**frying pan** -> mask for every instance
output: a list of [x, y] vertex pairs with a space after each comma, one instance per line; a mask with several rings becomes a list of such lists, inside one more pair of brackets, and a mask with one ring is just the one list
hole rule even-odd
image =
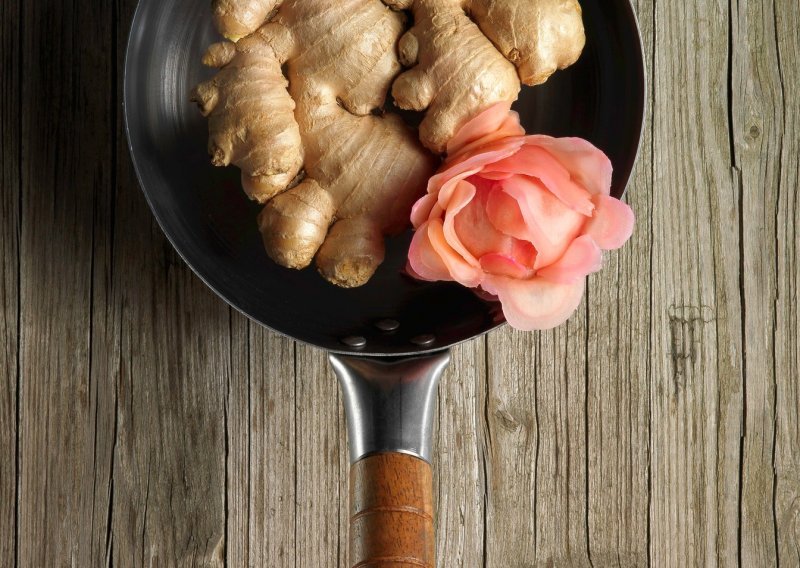
[[[256, 223], [258, 206], [248, 202], [240, 188], [238, 170], [212, 168], [206, 152], [207, 124], [188, 99], [191, 88], [214, 73], [199, 65], [206, 46], [219, 39], [213, 29], [209, 0], [140, 0], [134, 17], [125, 61], [124, 104], [129, 147], [141, 187], [165, 235], [194, 272], [225, 301], [255, 321], [279, 333], [329, 351], [331, 362], [344, 392], [351, 463], [350, 562], [352, 566], [434, 566], [434, 544], [430, 436], [438, 382], [449, 360], [449, 347], [488, 332], [504, 323], [500, 307], [455, 284], [418, 282], [402, 274], [411, 233], [388, 240], [386, 261], [369, 284], [351, 291], [328, 285], [313, 269], [294, 271], [279, 267], [266, 257]], [[581, 0], [587, 37], [586, 49], [577, 64], [556, 74], [542, 87], [524, 88], [515, 107], [527, 132], [584, 137], [606, 152], [614, 165], [612, 193], [619, 198], [624, 192], [638, 152], [644, 117], [645, 79], [642, 48], [635, 14], [628, 0]]]

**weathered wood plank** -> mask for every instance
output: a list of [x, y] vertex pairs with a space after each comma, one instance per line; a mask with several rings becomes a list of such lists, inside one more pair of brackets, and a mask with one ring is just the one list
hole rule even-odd
[[[642, 566], [647, 564], [649, 551], [649, 466], [650, 344], [652, 204], [652, 130], [653, 98], [650, 91], [645, 126], [638, 161], [630, 182], [626, 199], [637, 215], [637, 225], [633, 236], [624, 248], [606, 256], [603, 272], [589, 279], [587, 298], [589, 315], [587, 392], [588, 516], [590, 551], [594, 565]], [[653, 4], [639, 1], [636, 5], [649, 74], [648, 82], [652, 89], [653, 55]]]
[[785, 102], [779, 67], [773, 2], [757, 1], [736, 5], [732, 14], [732, 133], [735, 140], [736, 164], [741, 173], [741, 216], [748, 221], [742, 232], [743, 295], [744, 301], [745, 408], [742, 466], [740, 560], [745, 565], [774, 565], [777, 561], [777, 528], [774, 516], [775, 478], [774, 464], [777, 380], [775, 358], [778, 245], [777, 230], [783, 144]]
[[586, 389], [587, 363], [585, 355], [587, 340], [587, 323], [585, 305], [581, 307], [569, 321], [558, 329], [539, 334], [538, 351], [535, 359], [536, 373], [536, 388], [535, 395], [538, 430], [536, 477], [536, 558], [539, 565], [553, 564], [581, 566], [589, 565], [587, 514], [587, 489], [586, 419], [587, 397]]
[[[225, 510], [226, 535], [225, 564], [233, 566], [250, 566], [251, 555], [258, 553], [250, 548], [250, 528], [254, 520], [263, 520], [268, 506], [262, 500], [262, 493], [252, 491], [254, 468], [259, 474], [265, 471], [261, 451], [262, 437], [265, 433], [265, 428], [259, 426], [269, 419], [257, 411], [264, 411], [263, 400], [259, 395], [265, 391], [261, 388], [252, 389], [252, 363], [259, 364], [265, 356], [258, 348], [251, 352], [251, 322], [231, 309], [230, 320], [231, 348], [231, 371], [226, 393], [225, 422], [226, 447]], [[254, 534], [259, 534], [264, 523], [258, 523]], [[258, 435], [251, 441], [251, 428]], [[264, 547], [263, 543], [256, 537], [256, 545]], [[251, 412], [258, 420], [251, 424]], [[253, 405], [253, 395], [257, 397]], [[260, 481], [260, 474], [255, 478]]]
[[[249, 372], [249, 406], [241, 412], [243, 419], [239, 430], [248, 442], [247, 455], [249, 487], [247, 491], [249, 516], [248, 535], [249, 562], [242, 562], [229, 555], [228, 566], [294, 566], [296, 558], [295, 527], [296, 479], [296, 415], [295, 346], [293, 342], [250, 323]], [[231, 534], [230, 515], [234, 512], [229, 504], [229, 540], [240, 538]]]
[[119, 375], [117, 387], [117, 419], [113, 477], [113, 555], [115, 564], [223, 565], [225, 548], [225, 490], [226, 454], [225, 421], [226, 395], [230, 382], [232, 352], [229, 308], [196, 278], [166, 242], [147, 207], [132, 174], [132, 168], [120, 144], [118, 174], [119, 193], [116, 202], [116, 225], [114, 287], [115, 300], [122, 307], [119, 319]]
[[21, 159], [20, 123], [21, 107], [19, 84], [20, 72], [21, 24], [19, 3], [3, 3], [0, 7], [0, 64], [4, 72], [0, 74], [0, 143], [2, 147], [0, 154], [0, 558], [13, 562], [16, 557], [17, 430], [18, 426], [17, 405], [19, 298], [19, 214], [21, 187], [21, 173], [19, 167]]
[[[20, 245], [21, 301], [19, 420], [19, 537], [17, 561], [22, 565], [88, 564], [95, 540], [92, 533], [95, 509], [94, 487], [97, 414], [91, 352], [93, 337], [93, 274], [97, 267], [95, 255], [95, 216], [99, 211], [98, 195], [112, 185], [112, 161], [114, 142], [111, 85], [111, 9], [107, 3], [87, 2], [71, 5], [21, 4], [24, 28], [21, 80], [21, 121], [24, 152], [22, 160], [23, 192]], [[83, 41], [86, 29], [101, 30], [91, 42]]]
[[435, 511], [437, 517], [436, 553], [439, 566], [481, 566], [484, 558], [484, 507], [485, 485], [484, 466], [479, 442], [483, 429], [483, 405], [479, 394], [486, 383], [485, 340], [479, 339], [453, 349], [450, 365], [439, 386], [433, 450]]
[[223, 565], [225, 546], [225, 405], [232, 364], [229, 328], [229, 309], [202, 284], [170, 249], [151, 217], [135, 184], [128, 176], [121, 175], [118, 205], [115, 286], [122, 307], [120, 319], [120, 368], [117, 389], [117, 419], [113, 477], [113, 564], [126, 565]]
[[532, 336], [504, 329], [487, 336], [487, 386], [483, 393], [485, 408], [483, 446], [486, 471], [486, 565], [493, 567], [510, 566], [515, 560], [524, 559], [533, 564], [536, 558], [536, 511], [539, 435], [536, 394], [537, 378], [535, 359], [537, 343]]
[[775, 284], [775, 310], [774, 345], [776, 393], [775, 408], [775, 439], [773, 445], [773, 463], [775, 478], [773, 513], [775, 518], [778, 559], [782, 566], [800, 565], [800, 336], [800, 311], [797, 304], [800, 299], [800, 207], [800, 142], [796, 133], [800, 130], [800, 96], [796, 88], [800, 83], [800, 43], [797, 32], [800, 27], [800, 14], [791, 0], [783, 0], [775, 4], [773, 22], [776, 46], [776, 71], [783, 100], [783, 124], [775, 124], [780, 133], [780, 155], [776, 167], [780, 170], [776, 197], [776, 236], [777, 270]]
[[488, 342], [488, 384], [486, 444], [488, 465], [487, 542], [487, 566], [532, 565], [589, 565], [586, 487], [586, 371], [584, 354], [587, 342], [586, 310], [582, 308], [565, 327], [550, 332], [531, 334], [505, 329], [490, 336]]
[[296, 565], [300, 567], [345, 566], [347, 561], [347, 535], [349, 519], [347, 512], [349, 495], [348, 482], [348, 462], [346, 446], [346, 424], [337, 381], [327, 361], [327, 354], [318, 349], [296, 344], [296, 393], [294, 398], [296, 426], [295, 441], [295, 466], [296, 478], [295, 501], [295, 521]]
[[[588, 434], [586, 442], [588, 457], [588, 521], [591, 558], [595, 565], [643, 566], [647, 564], [649, 551], [649, 471], [650, 356], [651, 262], [653, 181], [652, 176], [652, 130], [653, 98], [650, 91], [645, 126], [638, 161], [630, 181], [626, 199], [637, 216], [636, 229], [630, 241], [620, 250], [606, 255], [603, 272], [590, 278], [587, 299], [589, 313], [587, 410]], [[653, 3], [641, 1], [636, 5], [648, 70], [648, 84], [652, 87], [653, 57]]]
[[653, 232], [651, 424], [651, 559], [654, 565], [736, 564], [737, 552], [736, 513], [738, 505], [738, 455], [739, 430], [735, 427], [741, 416], [741, 322], [739, 292], [738, 187], [733, 173], [728, 118], [728, 7], [719, 3], [685, 3], [657, 2], [655, 8], [655, 105], [653, 129]]

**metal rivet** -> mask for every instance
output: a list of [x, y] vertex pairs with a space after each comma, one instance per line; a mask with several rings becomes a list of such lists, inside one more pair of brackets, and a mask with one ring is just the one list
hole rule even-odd
[[428, 346], [432, 344], [436, 341], [435, 335], [429, 334], [424, 334], [413, 337], [411, 340], [411, 343], [418, 346], [423, 347]]
[[362, 348], [366, 345], [367, 341], [363, 336], [348, 336], [341, 339], [341, 342], [349, 347], [357, 349]]
[[375, 323], [376, 328], [382, 331], [386, 332], [390, 332], [395, 331], [400, 327], [400, 323], [396, 320], [392, 319], [384, 319]]

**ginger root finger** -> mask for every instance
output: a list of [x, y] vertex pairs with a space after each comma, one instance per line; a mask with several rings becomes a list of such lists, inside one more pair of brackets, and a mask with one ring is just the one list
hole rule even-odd
[[209, 151], [213, 164], [218, 166], [237, 165], [242, 171], [244, 187], [250, 198], [262, 203], [285, 189], [300, 172], [303, 162], [303, 149], [298, 125], [294, 117], [295, 103], [287, 91], [288, 83], [280, 70], [288, 49], [286, 31], [276, 24], [267, 24], [259, 32], [234, 44], [227, 42], [211, 45], [204, 60], [210, 63], [224, 65], [213, 79], [197, 86], [192, 93], [192, 100], [198, 103], [202, 113], [209, 118]]
[[520, 80], [527, 85], [536, 85], [545, 82], [556, 70], [565, 68], [576, 62], [585, 45], [585, 34], [582, 19], [582, 10], [577, 0], [468, 0], [466, 6], [483, 32], [506, 57], [517, 66]]
[[275, 7], [279, 4], [280, 0], [212, 0], [213, 17], [216, 29], [224, 36], [230, 40], [235, 41], [252, 33], [264, 24]]
[[[420, 139], [424, 146], [438, 153], [444, 152], [447, 142], [464, 122], [486, 108], [497, 102], [515, 100], [521, 87], [515, 67], [493, 45], [474, 22], [469, 18], [458, 0], [417, 0], [413, 6], [415, 25], [409, 32], [416, 38], [418, 49], [418, 65], [395, 80], [392, 92], [396, 104], [402, 108], [412, 110], [429, 109], [420, 127]], [[401, 45], [411, 52], [412, 39], [403, 39]]]
[[418, 63], [419, 53], [419, 42], [416, 36], [412, 33], [406, 33], [401, 38], [398, 45], [398, 53], [401, 64], [405, 67], [412, 67]]
[[316, 263], [319, 271], [326, 280], [341, 287], [350, 288], [364, 285], [373, 275], [378, 266], [383, 262], [385, 254], [384, 238], [379, 224], [366, 218], [342, 219], [334, 224], [318, 253]]
[[261, 212], [258, 219], [259, 227], [267, 253], [276, 262], [284, 267], [299, 269], [308, 267], [325, 239], [335, 212], [335, 204], [329, 193], [313, 180], [305, 179], [298, 186], [279, 195], [270, 201]]
[[203, 65], [216, 68], [221, 68], [229, 64], [236, 55], [236, 45], [228, 40], [210, 45], [202, 59]]

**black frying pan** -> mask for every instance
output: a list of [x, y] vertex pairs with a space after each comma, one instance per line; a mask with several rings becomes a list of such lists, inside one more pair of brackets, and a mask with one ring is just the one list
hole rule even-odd
[[[432, 565], [432, 511], [430, 507], [430, 428], [436, 381], [446, 365], [449, 347], [487, 332], [504, 323], [498, 304], [481, 300], [468, 290], [451, 283], [420, 283], [402, 274], [411, 233], [389, 241], [386, 261], [366, 286], [352, 290], [339, 289], [322, 280], [313, 268], [298, 272], [279, 267], [266, 257], [255, 220], [259, 207], [249, 202], [241, 191], [238, 170], [212, 168], [206, 152], [207, 125], [189, 99], [190, 88], [212, 75], [199, 62], [206, 47], [218, 38], [212, 27], [209, 0], [141, 0], [134, 17], [125, 63], [124, 106], [131, 154], [143, 191], [161, 227], [180, 255], [207, 285], [231, 305], [264, 326], [295, 339], [331, 351], [334, 367], [344, 387], [348, 414], [352, 470], [351, 564], [379, 556], [415, 559], [423, 565]], [[645, 79], [642, 48], [635, 15], [628, 0], [581, 0], [587, 37], [586, 49], [577, 64], [556, 74], [542, 87], [524, 88], [515, 107], [527, 132], [586, 138], [608, 154], [614, 166], [612, 195], [623, 195], [637, 155], [644, 117]]]

